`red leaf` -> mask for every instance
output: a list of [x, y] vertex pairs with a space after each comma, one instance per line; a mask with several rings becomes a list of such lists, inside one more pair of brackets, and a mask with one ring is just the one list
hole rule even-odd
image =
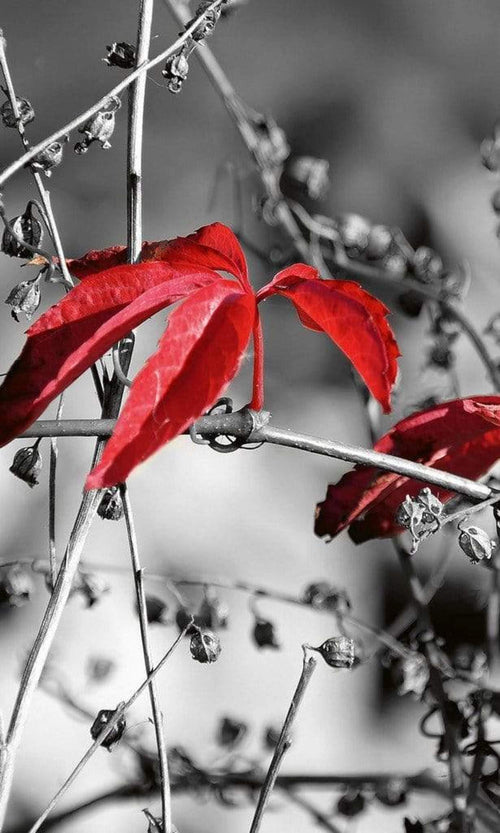
[[207, 271], [182, 276], [165, 263], [144, 263], [131, 266], [118, 267], [95, 275], [73, 289], [59, 302], [40, 317], [28, 331], [28, 339], [22, 352], [10, 369], [0, 389], [0, 445], [6, 444], [29, 426], [45, 409], [49, 403], [118, 340], [157, 311], [205, 285], [221, 280], [217, 274]]
[[[170, 240], [143, 243], [141, 254], [141, 261], [161, 260], [167, 262], [173, 266], [199, 270], [205, 268], [225, 271], [236, 277], [246, 289], [250, 289], [248, 281], [247, 265], [244, 254], [238, 241], [231, 229], [219, 222], [201, 228], [191, 235]], [[69, 259], [67, 263], [71, 273], [80, 279], [114, 266], [126, 263], [127, 251], [125, 246], [114, 246], [100, 251], [91, 251], [76, 259]]]
[[[374, 450], [422, 463], [430, 467], [475, 480], [486, 473], [500, 457], [500, 396], [476, 396], [471, 398], [454, 400], [414, 414], [398, 423], [374, 445]], [[329, 485], [325, 501], [317, 505], [315, 531], [318, 536], [334, 536], [349, 525], [349, 536], [358, 543], [376, 537], [392, 536], [403, 530], [395, 523], [395, 513], [407, 494], [414, 496], [424, 487], [422, 482], [372, 467], [358, 467], [344, 475], [337, 485]], [[432, 490], [444, 503], [453, 496], [453, 492], [433, 486]]]
[[129, 396], [100, 462], [87, 478], [86, 489], [101, 488], [125, 480], [133, 468], [170, 440], [182, 432], [213, 405], [236, 373], [249, 340], [256, 313], [255, 296], [237, 290], [232, 282], [220, 281], [196, 292], [171, 314], [166, 332], [161, 338], [157, 352], [150, 358], [134, 380]]
[[316, 270], [304, 264], [297, 264], [277, 274], [271, 283], [258, 293], [258, 299], [262, 300], [270, 295], [278, 293], [290, 299], [294, 304], [302, 323], [308, 328], [325, 333], [334, 341], [350, 360], [386, 413], [390, 411], [390, 393], [397, 374], [397, 359], [400, 354], [392, 331], [386, 320], [388, 308], [354, 282], [322, 280]]

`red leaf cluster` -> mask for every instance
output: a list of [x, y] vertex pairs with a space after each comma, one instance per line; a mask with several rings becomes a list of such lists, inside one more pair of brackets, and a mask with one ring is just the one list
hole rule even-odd
[[[348, 281], [323, 281], [312, 267], [300, 263], [281, 272], [256, 295], [249, 282], [246, 260], [237, 238], [228, 227], [216, 222], [185, 238], [143, 244], [141, 264], [126, 265], [126, 248], [117, 246], [101, 251], [94, 251], [68, 262], [71, 272], [83, 281], [37, 320], [28, 331], [26, 345], [0, 387], [0, 445], [9, 442], [38, 418], [50, 402], [121, 338], [153, 314], [178, 301], [183, 302], [172, 314], [157, 349], [135, 378], [113, 434], [100, 461], [87, 479], [87, 488], [105, 487], [124, 481], [134, 467], [187, 428], [216, 402], [236, 373], [253, 332], [255, 348], [254, 390], [251, 406], [259, 410], [263, 404], [262, 332], [257, 304], [272, 295], [281, 294], [292, 301], [304, 326], [327, 334], [345, 352], [385, 410], [390, 410], [390, 393], [397, 371], [398, 348], [386, 319], [387, 308], [356, 284]], [[219, 272], [228, 273], [233, 279], [224, 278]]]
[[[414, 414], [398, 423], [374, 445], [374, 450], [404, 458], [440, 470], [474, 480], [485, 474], [500, 457], [500, 396], [476, 396], [454, 400]], [[317, 505], [315, 531], [318, 536], [334, 536], [348, 526], [351, 539], [357, 543], [378, 537], [389, 537], [403, 531], [395, 522], [395, 514], [406, 495], [415, 496], [422, 488], [423, 482], [372, 467], [357, 467], [341, 478], [337, 484], [329, 486], [325, 500]], [[433, 491], [442, 502], [449, 500], [455, 493], [433, 486]]]

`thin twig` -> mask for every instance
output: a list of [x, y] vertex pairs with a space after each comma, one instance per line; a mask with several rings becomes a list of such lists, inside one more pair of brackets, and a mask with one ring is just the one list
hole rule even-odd
[[172, 645], [157, 665], [151, 671], [145, 680], [134, 692], [125, 703], [121, 703], [116, 709], [97, 737], [60, 788], [49, 804], [34, 824], [30, 828], [28, 833], [36, 833], [51, 812], [73, 783], [101, 745], [118, 723], [155, 678], [182, 640], [192, 623], [191, 621], [187, 626], [178, 636]]
[[[362, 465], [367, 465], [390, 471], [456, 492], [478, 501], [493, 498], [494, 491], [486, 485], [402, 458], [338, 442], [268, 425], [259, 428], [248, 434], [246, 423], [242, 424], [241, 414], [237, 412], [221, 416], [213, 415], [200, 418], [195, 425], [196, 433], [209, 438], [225, 435], [243, 437], [250, 443], [270, 443], [326, 456]], [[36, 422], [19, 437], [59, 436], [111, 436], [116, 420], [104, 419], [102, 420], [63, 420], [59, 423], [49, 420]]]
[[282, 761], [291, 744], [291, 729], [302, 700], [316, 666], [316, 660], [309, 652], [307, 648], [303, 646], [303, 666], [299, 681], [295, 691], [284, 723], [282, 727], [278, 742], [261, 790], [249, 833], [258, 833], [266, 807], [275, 784]]
[[[56, 486], [57, 464], [58, 453], [57, 438], [51, 436], [50, 443], [49, 480], [49, 554], [50, 576], [50, 585], [52, 589], [55, 585], [57, 574], [56, 537]], [[61, 419], [64, 405], [64, 394], [60, 395], [56, 417], [58, 421]]]
[[[141, 637], [146, 673], [150, 675], [153, 665], [148, 624], [148, 617], [144, 584], [144, 571], [141, 565], [133, 516], [127, 485], [121, 484], [120, 491], [124, 510], [132, 567], [140, 626]], [[151, 680], [149, 687], [150, 700], [158, 753], [160, 784], [160, 793], [162, 805], [162, 818], [163, 830], [170, 833], [172, 828], [170, 790], [167, 753], [164, 732], [164, 722], [160, 706], [156, 681]]]
[[298, 795], [295, 789], [290, 788], [283, 791], [289, 801], [302, 808], [312, 819], [318, 826], [332, 833], [341, 833], [340, 828], [332, 822], [330, 818], [316, 807], [313, 803], [303, 797]]
[[492, 559], [492, 569], [491, 584], [487, 608], [487, 645], [488, 663], [490, 679], [490, 684], [496, 685], [498, 681], [498, 676], [500, 672], [500, 553], [499, 549], [500, 545], [500, 503], [496, 502], [493, 511], [496, 525], [497, 539], [497, 547]]
[[37, 155], [53, 142], [74, 130], [106, 106], [110, 98], [118, 95], [126, 89], [138, 78], [177, 52], [183, 44], [189, 40], [193, 32], [198, 28], [200, 24], [210, 13], [222, 4], [225, 0], [214, 0], [173, 43], [158, 55], [138, 67], [96, 102], [69, 122], [33, 147], [12, 163], [0, 173], [0, 187], [18, 171], [29, 164], [33, 159]]

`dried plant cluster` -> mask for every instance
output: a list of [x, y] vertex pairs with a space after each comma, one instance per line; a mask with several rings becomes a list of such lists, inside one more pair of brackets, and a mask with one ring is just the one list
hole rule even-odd
[[[500, 713], [500, 673], [499, 483], [488, 474], [500, 456], [500, 364], [491, 351], [500, 345], [500, 313], [480, 333], [466, 315], [464, 303], [472, 278], [465, 267], [447, 268], [438, 253], [425, 246], [414, 250], [401, 231], [349, 213], [334, 218], [312, 213], [287, 193], [290, 185], [310, 201], [320, 199], [328, 188], [328, 162], [294, 154], [277, 122], [245, 105], [205, 42], [227, 15], [238, 12], [239, 0], [203, 0], [192, 14], [177, 0], [162, 0], [183, 29], [177, 40], [154, 59], [149, 57], [153, 0], [140, 0], [137, 41], [108, 44], [103, 62], [126, 75], [92, 107], [33, 147], [27, 133], [36, 113], [30, 101], [16, 91], [8, 63], [6, 38], [0, 34], [0, 62], [5, 100], [0, 109], [3, 127], [18, 132], [24, 153], [0, 174], [0, 187], [21, 170], [31, 173], [37, 193], [17, 216], [1, 202], [2, 255], [26, 261], [38, 273], [11, 288], [6, 299], [15, 321], [36, 316], [47, 280], [61, 285], [61, 299], [31, 323], [24, 348], [0, 386], [0, 444], [25, 436], [35, 440], [15, 453], [10, 471], [33, 489], [43, 473], [43, 438], [49, 438], [49, 560], [21, 560], [0, 565], [0, 602], [15, 606], [28, 603], [35, 589], [30, 572], [42, 573], [49, 594], [46, 610], [26, 663], [10, 719], [0, 731], [0, 828], [4, 821], [19, 746], [37, 685], [89, 721], [89, 747], [41, 815], [22, 830], [45, 830], [105, 802], [140, 796], [146, 805], [144, 829], [172, 833], [171, 792], [202, 794], [229, 807], [248, 805], [250, 833], [259, 831], [275, 786], [316, 825], [334, 833], [345, 830], [344, 822], [381, 806], [398, 815], [406, 833], [465, 833], [498, 829], [500, 822], [500, 762], [492, 725]], [[295, 596], [256, 585], [203, 576], [197, 579], [144, 572], [126, 480], [135, 467], [182, 433], [222, 454], [272, 443], [354, 462], [357, 466], [329, 489], [316, 510], [315, 534], [332, 538], [347, 529], [355, 543], [389, 537], [413, 598], [393, 625], [383, 630], [358, 618], [345, 591], [325, 581], [313, 581]], [[271, 279], [258, 293], [253, 290], [243, 249], [251, 244], [237, 231], [217, 222], [175, 240], [142, 241], [142, 141], [146, 75], [160, 64], [168, 92], [181, 94], [193, 58], [199, 60], [222, 99], [251, 156], [261, 184], [253, 206], [262, 222], [272, 226], [291, 252], [277, 265], [262, 251]], [[224, 646], [220, 634], [230, 623], [223, 590], [241, 591], [250, 602], [253, 641], [259, 649], [280, 650], [279, 626], [260, 614], [255, 602], [264, 597], [332, 617], [332, 636], [319, 646], [302, 645], [303, 666], [282, 727], [262, 726], [260, 759], [251, 762], [241, 753], [249, 734], [249, 724], [223, 715], [215, 732], [221, 753], [216, 768], [198, 751], [167, 747], [163, 715], [158, 704], [157, 676], [173, 652], [188, 644], [191, 658], [202, 665], [216, 662]], [[446, 767], [446, 781], [433, 772], [321, 776], [281, 774], [281, 763], [292, 741], [294, 722], [320, 657], [330, 669], [351, 671], [377, 657], [389, 671], [398, 694], [414, 696], [422, 706], [421, 733], [436, 741], [436, 759]], [[98, 570], [79, 564], [94, 516], [126, 524], [144, 659], [144, 682], [119, 703], [89, 715], [46, 662], [65, 606], [71, 594], [80, 594], [90, 608], [110, 589]], [[275, 427], [264, 407], [264, 352], [259, 305], [274, 294], [293, 302], [302, 326], [327, 335], [349, 358], [374, 447], [368, 450]], [[124, 117], [128, 87], [128, 243], [66, 259], [44, 179], [63, 163], [69, 141], [79, 155], [110, 149], [116, 120]], [[448, 557], [424, 585], [416, 572], [417, 548], [446, 528], [455, 532], [448, 537], [448, 553], [456, 548], [491, 576], [485, 648], [464, 645], [452, 654], [435, 631], [428, 606], [444, 578]], [[389, 289], [399, 314], [417, 317], [424, 309], [431, 322], [427, 361], [442, 372], [442, 392], [423, 402], [382, 437], [377, 414], [390, 411], [400, 352], [387, 318], [389, 310], [361, 285], [367, 275]], [[64, 556], [57, 555], [55, 544], [57, 436], [96, 436], [94, 459]], [[113, 751], [126, 744], [138, 762], [135, 779], [89, 802], [61, 811], [58, 804], [98, 749]], [[134, 329], [158, 311], [178, 302], [157, 350], [131, 382], [127, 376], [135, 340]], [[487, 389], [478, 396], [460, 397], [455, 349], [458, 338], [468, 338], [484, 365]], [[64, 390], [88, 369], [92, 373], [99, 419], [62, 419]], [[253, 387], [248, 405], [236, 411], [225, 393], [251, 343], [253, 347]], [[140, 732], [127, 732], [128, 709], [147, 690], [156, 740], [155, 753], [145, 748]], [[406, 812], [407, 799], [417, 792], [442, 796], [439, 816], [415, 818]], [[159, 662], [152, 660], [150, 628], [175, 623], [180, 634]], [[500, 168], [500, 132], [480, 147], [485, 167], [495, 174]], [[308, 797], [307, 786], [314, 784], [335, 795], [327, 814]], [[495, 540], [470, 516], [492, 511], [498, 534]], [[106, 681], [114, 663], [101, 659], [89, 671], [94, 679]], [[187, 602], [184, 590], [191, 584], [199, 588], [199, 607]], [[56, 420], [39, 419], [53, 400], [59, 400]], [[154, 592], [153, 582], [165, 589], [171, 602]], [[491, 202], [498, 212], [498, 191]]]

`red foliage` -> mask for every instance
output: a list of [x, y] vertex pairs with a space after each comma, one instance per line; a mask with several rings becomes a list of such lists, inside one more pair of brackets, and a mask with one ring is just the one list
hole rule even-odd
[[[134, 327], [161, 309], [185, 298], [182, 305], [170, 317], [169, 324], [157, 350], [137, 376], [102, 459], [87, 480], [87, 488], [105, 487], [124, 480], [135, 466], [180, 433], [214, 404], [236, 373], [252, 333], [257, 345], [252, 406], [262, 408], [261, 332], [257, 303], [274, 294], [281, 294], [293, 301], [303, 325], [325, 333], [345, 352], [385, 410], [389, 409], [390, 391], [395, 379], [399, 352], [391, 330], [386, 321], [387, 308], [352, 281], [324, 282], [313, 268], [300, 264], [284, 270], [256, 296], [249, 282], [245, 257], [236, 236], [225, 226], [216, 222], [185, 238], [143, 244], [141, 264], [125, 265], [126, 253], [124, 246], [89, 252], [81, 258], [68, 261], [72, 274], [85, 279], [29, 328], [27, 342], [0, 389], [0, 444], [5, 444], [27, 428], [60, 392]], [[220, 276], [222, 270], [235, 278], [236, 282]]]
[[[500, 457], [500, 396], [476, 396], [454, 400], [414, 414], [398, 423], [374, 445], [375, 450], [418, 462], [430, 467], [475, 480], [486, 473]], [[357, 467], [342, 477], [338, 484], [329, 486], [325, 500], [317, 505], [315, 531], [318, 536], [334, 536], [347, 527], [351, 538], [357, 543], [378, 537], [390, 537], [402, 531], [395, 522], [395, 514], [406, 495], [415, 496], [423, 487], [422, 482], [372, 467]], [[453, 492], [433, 486], [432, 490], [444, 503], [453, 496]]]

